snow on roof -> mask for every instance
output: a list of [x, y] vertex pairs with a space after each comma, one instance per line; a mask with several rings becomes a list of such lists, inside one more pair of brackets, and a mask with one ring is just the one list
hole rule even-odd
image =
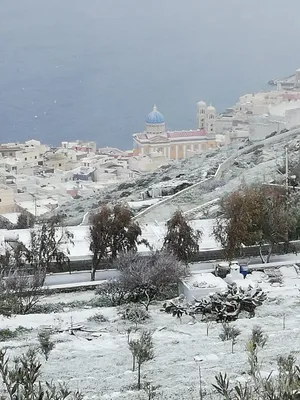
[[211, 273], [196, 273], [185, 279], [183, 281], [188, 288], [188, 289], [201, 288], [222, 288], [226, 289], [227, 285], [225, 281], [221, 278], [216, 276]]
[[17, 222], [18, 216], [21, 214], [19, 213], [3, 213], [5, 214], [1, 214], [4, 218], [8, 219], [11, 223], [16, 224]]
[[23, 209], [27, 211], [33, 215], [37, 216], [41, 216], [49, 212], [50, 210], [48, 207], [38, 204], [38, 202], [35, 203], [35, 201], [22, 201], [20, 202], [16, 202], [17, 205]]
[[286, 101], [279, 103], [281, 104], [273, 105], [269, 105], [269, 111], [270, 115], [285, 116], [286, 112], [292, 110], [296, 109], [300, 109], [300, 100], [295, 100], [297, 101]]

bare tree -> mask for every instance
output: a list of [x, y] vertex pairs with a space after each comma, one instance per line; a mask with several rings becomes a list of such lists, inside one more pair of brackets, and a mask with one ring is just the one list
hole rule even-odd
[[141, 367], [145, 362], [149, 361], [154, 358], [154, 354], [152, 337], [152, 333], [149, 331], [143, 331], [139, 339], [135, 340], [130, 340], [129, 344], [129, 348], [137, 365], [138, 370], [137, 385], [138, 390], [142, 389], [141, 388]]
[[43, 270], [49, 272], [53, 263], [61, 267], [65, 266], [69, 266], [69, 245], [74, 245], [73, 239], [74, 235], [70, 231], [66, 229], [62, 222], [62, 218], [60, 216], [56, 216], [42, 224], [39, 228], [31, 230], [30, 235], [30, 241], [28, 245], [24, 246], [24, 253], [26, 258], [26, 262], [34, 269]]
[[60, 218], [54, 218], [49, 221], [44, 223], [39, 228], [31, 230], [29, 243], [25, 244], [17, 240], [11, 241], [7, 244], [8, 248], [5, 255], [1, 258], [0, 275], [0, 312], [5, 315], [18, 314], [25, 314], [29, 312], [40, 299], [42, 296], [42, 287], [47, 273], [54, 262], [60, 265], [68, 263], [69, 259], [67, 255], [68, 249], [66, 248], [72, 241], [73, 235], [62, 226]]
[[199, 250], [199, 241], [202, 235], [202, 231], [198, 230], [194, 230], [182, 212], [178, 210], [174, 213], [172, 217], [167, 223], [167, 231], [166, 235], [164, 239], [164, 243], [163, 247], [168, 251], [174, 253], [179, 260], [188, 263], [191, 259], [194, 254]]
[[4, 350], [0, 350], [0, 375], [6, 392], [1, 394], [1, 400], [83, 400], [83, 395], [79, 392], [72, 392], [64, 383], [56, 385], [52, 383], [43, 383], [41, 379], [41, 370], [42, 364], [40, 363], [34, 350], [30, 349], [27, 353], [15, 359], [14, 362], [10, 362], [9, 358]]
[[96, 271], [100, 264], [104, 260], [115, 260], [119, 254], [123, 252], [133, 251], [137, 251], [137, 245], [143, 243], [147, 245], [147, 242], [141, 238], [142, 232], [139, 224], [132, 219], [133, 216], [131, 210], [127, 207], [123, 205], [116, 205], [112, 208], [106, 205], [100, 211], [91, 218], [90, 235], [90, 249], [93, 253], [91, 277], [91, 280], [95, 280]]
[[43, 295], [41, 290], [45, 277], [44, 271], [36, 270], [30, 276], [27, 271], [22, 268], [15, 268], [6, 273], [2, 272], [0, 276], [0, 314], [8, 316], [15, 314], [26, 314], [39, 302]]
[[178, 284], [180, 279], [188, 275], [189, 270], [187, 266], [178, 261], [175, 255], [164, 251], [162, 252], [153, 252], [147, 257], [141, 257], [137, 254], [132, 252], [123, 254], [116, 260], [115, 267], [121, 272], [116, 284], [126, 289], [127, 293], [132, 294], [131, 298], [143, 305], [147, 311], [151, 302], [167, 293], [171, 286]]

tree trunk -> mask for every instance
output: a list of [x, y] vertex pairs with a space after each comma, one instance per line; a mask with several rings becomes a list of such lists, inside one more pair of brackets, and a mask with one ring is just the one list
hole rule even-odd
[[93, 266], [91, 272], [91, 281], [95, 281], [95, 278], [96, 270]]
[[138, 390], [142, 389], [141, 388], [141, 365], [142, 364], [138, 363], [138, 383], [137, 381]]
[[267, 259], [267, 263], [271, 262], [270, 261], [270, 260], [272, 253], [273, 248], [273, 244], [270, 244], [269, 247]]
[[265, 263], [266, 262], [263, 256], [261, 246], [260, 244], [259, 249], [259, 253], [262, 263]]
[[148, 313], [150, 302], [151, 304], [151, 300], [149, 295], [147, 291], [145, 291], [145, 295], [147, 300], [146, 299], [145, 308]]
[[132, 368], [133, 373], [135, 370], [135, 361], [136, 359], [134, 355], [133, 354]]

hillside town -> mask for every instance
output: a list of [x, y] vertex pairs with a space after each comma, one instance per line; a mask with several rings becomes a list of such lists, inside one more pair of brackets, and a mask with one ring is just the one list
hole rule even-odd
[[[0, 143], [0, 176], [1, 180], [0, 195], [0, 214], [14, 223], [19, 212], [26, 211], [38, 218], [57, 210], [71, 199], [91, 196], [96, 192], [100, 192], [114, 185], [141, 177], [145, 174], [165, 168], [179, 161], [203, 155], [205, 152], [220, 149], [220, 154], [224, 154], [223, 150], [239, 143], [256, 143], [278, 133], [297, 128], [300, 124], [300, 93], [297, 83], [283, 90], [279, 81], [276, 90], [243, 95], [234, 106], [219, 114], [214, 107], [201, 100], [196, 107], [195, 130], [169, 131], [164, 117], [155, 105], [146, 119], [143, 132], [133, 134], [133, 150], [126, 151], [111, 147], [102, 148], [97, 146], [96, 142], [79, 140], [72, 142], [63, 142], [54, 148], [33, 139], [20, 143]], [[157, 184], [157, 189], [151, 187], [152, 197], [160, 197], [162, 192], [161, 186]], [[145, 199], [144, 193], [140, 193], [136, 201]], [[169, 182], [171, 193], [174, 185]]]
[[4, 400], [249, 400], [296, 400], [300, 397], [299, 351], [297, 339], [300, 333], [298, 308], [300, 285], [300, 191], [300, 92], [297, 81], [284, 89], [278, 81], [276, 90], [243, 95], [234, 106], [219, 114], [213, 106], [201, 101], [196, 104], [195, 130], [169, 130], [167, 121], [155, 104], [145, 120], [144, 130], [133, 134], [133, 149], [127, 151], [109, 147], [101, 148], [93, 141], [76, 140], [53, 147], [34, 139], [19, 143], [1, 143], [0, 148], [0, 398]]

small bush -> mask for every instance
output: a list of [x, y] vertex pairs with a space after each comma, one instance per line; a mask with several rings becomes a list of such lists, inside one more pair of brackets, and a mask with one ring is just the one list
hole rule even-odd
[[95, 322], [99, 323], [106, 322], [108, 321], [106, 317], [102, 316], [104, 315], [100, 313], [97, 313], [92, 316], [90, 316], [87, 320], [90, 322]]
[[55, 344], [51, 339], [51, 331], [47, 330], [44, 330], [38, 333], [38, 339], [40, 347], [40, 349], [42, 353], [45, 357], [46, 361], [48, 360], [50, 352], [52, 351], [55, 346]]
[[241, 331], [236, 327], [234, 325], [232, 326], [227, 323], [223, 323], [222, 325], [223, 331], [219, 336], [222, 341], [230, 340], [231, 342], [231, 346], [232, 352], [233, 354], [234, 346], [237, 342], [237, 338], [241, 333]]
[[223, 323], [222, 326], [222, 331], [220, 335], [219, 334], [219, 338], [223, 341], [231, 340], [239, 335], [240, 335], [241, 331], [235, 326], [228, 323]]
[[24, 327], [20, 326], [13, 330], [12, 330], [8, 328], [4, 329], [0, 329], [0, 342], [2, 342], [17, 338], [20, 335], [27, 333], [31, 331], [32, 330]]
[[119, 313], [120, 314], [122, 319], [131, 321], [137, 325], [140, 323], [144, 322], [148, 319], [150, 318], [149, 314], [145, 309], [145, 308], [140, 306], [137, 304], [128, 304], [128, 305], [120, 310]]
[[54, 313], [63, 312], [65, 308], [72, 308], [70, 309], [79, 308], [83, 308], [88, 305], [94, 306], [93, 305], [91, 300], [91, 302], [81, 301], [75, 301], [68, 303], [62, 302], [54, 303], [38, 304], [33, 307], [31, 311], [31, 313], [36, 314], [47, 314]]
[[100, 297], [101, 301], [105, 301], [111, 305], [109, 306], [119, 306], [129, 302], [130, 300], [130, 295], [128, 292], [119, 281], [113, 279], [111, 280], [106, 282], [100, 285], [96, 290], [96, 294]]

